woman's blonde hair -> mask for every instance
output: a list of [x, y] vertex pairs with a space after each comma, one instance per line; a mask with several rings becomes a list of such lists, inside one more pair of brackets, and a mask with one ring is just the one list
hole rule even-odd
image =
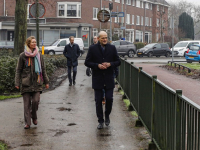
[[33, 36], [31, 36], [27, 38], [25, 43], [29, 48], [30, 46], [31, 40], [36, 38]]

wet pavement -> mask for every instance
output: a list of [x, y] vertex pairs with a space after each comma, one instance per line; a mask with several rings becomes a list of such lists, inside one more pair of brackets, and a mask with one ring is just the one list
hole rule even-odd
[[180, 89], [182, 90], [182, 94], [191, 100], [199, 105], [200, 105], [200, 82], [198, 79], [194, 79], [187, 77], [183, 75], [179, 75], [179, 74], [161, 67], [158, 67], [164, 65], [162, 64], [157, 64], [139, 63], [134, 64], [138, 67], [143, 67], [143, 69], [142, 70], [151, 75], [157, 75], [157, 78], [162, 82], [171, 88], [175, 90]]
[[32, 124], [30, 129], [27, 130], [23, 129], [24, 124], [23, 111], [23, 102], [22, 98], [13, 99], [2, 101], [0, 103], [0, 139], [5, 140], [10, 145], [12, 150], [138, 150], [147, 148], [149, 138], [147, 132], [144, 128], [138, 128], [134, 127], [134, 122], [135, 120], [126, 109], [122, 100], [121, 99], [122, 97], [115, 88], [113, 109], [110, 118], [111, 122], [109, 126], [101, 130], [96, 129], [98, 124], [96, 115], [94, 97], [94, 93], [91, 87], [91, 77], [86, 77], [85, 72], [86, 68], [83, 63], [83, 59], [79, 61], [77, 80], [77, 85], [69, 87], [68, 84], [69, 84], [67, 79], [58, 87], [54, 90], [41, 94], [38, 116], [38, 125], [36, 126]]

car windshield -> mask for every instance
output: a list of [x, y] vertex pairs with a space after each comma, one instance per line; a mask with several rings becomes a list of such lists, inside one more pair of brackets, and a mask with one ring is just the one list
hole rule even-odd
[[173, 47], [186, 47], [188, 43], [189, 42], [179, 42]]
[[145, 48], [152, 48], [155, 44], [154, 42], [153, 44], [149, 44], [144, 47]]
[[190, 50], [194, 51], [198, 51], [200, 48], [200, 47], [196, 46], [192, 46], [191, 45]]
[[55, 40], [52, 44], [48, 45], [51, 46], [56, 46], [60, 40]]

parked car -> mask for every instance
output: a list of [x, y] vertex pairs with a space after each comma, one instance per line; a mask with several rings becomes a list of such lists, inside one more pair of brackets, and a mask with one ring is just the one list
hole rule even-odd
[[169, 57], [171, 55], [171, 51], [168, 45], [169, 44], [163, 43], [152, 43], [150, 44], [149, 44], [142, 48], [137, 50], [137, 56], [140, 57], [146, 56], [150, 57], [154, 56], [158, 57], [163, 56]]
[[116, 48], [118, 53], [120, 56], [124, 56], [126, 55], [131, 58], [134, 57], [135, 53], [136, 55], [136, 46], [132, 43], [128, 41], [122, 40], [119, 40], [112, 42], [113, 46], [114, 44]]
[[200, 63], [200, 45], [194, 45], [190, 46], [190, 49], [188, 49], [185, 55], [185, 56], [187, 63], [198, 62]]
[[[65, 38], [63, 39], [59, 39], [53, 42], [51, 45], [44, 48], [44, 53], [47, 54], [51, 55], [58, 54], [63, 54], [64, 48], [68, 43], [69, 45], [69, 38]], [[80, 56], [81, 57], [82, 55], [82, 53], [83, 55], [85, 51], [84, 50], [84, 44], [82, 38], [74, 38], [74, 43], [78, 44], [80, 48], [81, 51]]]
[[4, 49], [2, 48], [9, 49], [14, 49], [14, 41], [0, 41], [0, 49]]
[[[184, 56], [185, 58], [185, 54], [187, 51], [189, 47], [190, 49], [190, 46], [196, 44], [200, 44], [200, 41], [181, 41], [177, 43], [174, 47], [174, 56]], [[171, 50], [172, 52], [172, 47]]]

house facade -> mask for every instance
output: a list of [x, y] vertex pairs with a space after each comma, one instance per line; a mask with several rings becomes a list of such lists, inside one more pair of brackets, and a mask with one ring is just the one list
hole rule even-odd
[[[92, 37], [97, 35], [99, 31], [104, 30], [110, 34], [110, 26], [112, 29], [112, 36], [114, 41], [115, 37], [120, 38], [124, 38], [131, 42], [145, 42], [147, 43], [156, 42], [163, 36], [168, 34], [168, 12], [169, 4], [164, 0], [39, 0], [44, 6], [46, 10], [44, 17], [39, 19], [40, 21], [40, 43], [44, 45], [48, 45], [57, 39], [66, 38], [72, 35], [79, 38], [83, 38], [84, 44], [87, 49], [91, 43]], [[14, 35], [15, 5], [16, 1], [10, 0], [0, 0], [1, 5], [0, 8], [0, 41], [14, 41], [15, 33]], [[98, 22], [97, 15], [100, 10], [104, 9], [109, 11], [109, 3], [113, 2], [113, 8], [112, 12], [124, 12], [124, 17], [111, 17], [109, 21], [105, 23]], [[32, 0], [28, 0], [27, 12], [28, 10], [27, 19], [28, 24], [27, 29], [27, 37], [31, 35], [36, 36], [36, 30], [35, 19], [30, 13], [30, 7], [34, 1]]]

